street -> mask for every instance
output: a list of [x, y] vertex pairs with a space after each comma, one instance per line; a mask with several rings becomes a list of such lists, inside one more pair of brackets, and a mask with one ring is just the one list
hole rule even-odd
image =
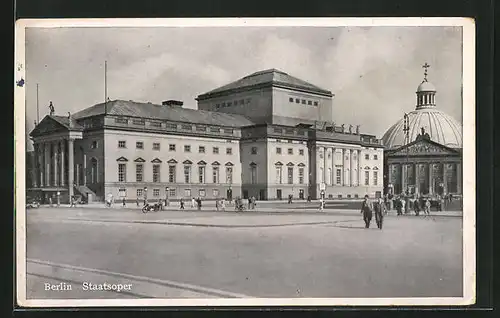
[[[27, 210], [27, 298], [167, 298], [312, 297], [462, 297], [462, 218], [457, 216], [396, 216], [392, 213], [386, 217], [383, 230], [377, 229], [374, 219], [370, 229], [365, 229], [358, 210], [333, 210], [323, 213], [280, 209], [280, 213], [252, 212], [246, 213], [203, 211], [164, 211], [142, 214], [138, 209], [68, 208], [44, 208]], [[82, 286], [84, 282], [100, 285], [101, 290], [83, 290]], [[130, 290], [109, 290], [113, 284], [130, 285]], [[53, 290], [62, 283], [70, 285], [71, 290]], [[102, 286], [109, 284], [108, 291]]]

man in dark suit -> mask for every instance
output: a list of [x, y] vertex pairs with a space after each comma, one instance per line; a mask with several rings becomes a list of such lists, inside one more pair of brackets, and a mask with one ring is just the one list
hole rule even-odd
[[368, 195], [365, 195], [364, 200], [362, 203], [361, 213], [363, 214], [363, 219], [365, 223], [365, 228], [369, 228], [371, 221], [372, 218], [373, 204], [369, 199]]
[[375, 203], [374, 205], [376, 224], [377, 222], [377, 227], [381, 230], [382, 228], [384, 215], [385, 209], [385, 204], [382, 199], [382, 198], [379, 197]]

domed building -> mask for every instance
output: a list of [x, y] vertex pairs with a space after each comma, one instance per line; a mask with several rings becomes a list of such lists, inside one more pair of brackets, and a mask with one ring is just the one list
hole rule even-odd
[[461, 194], [462, 129], [462, 125], [453, 118], [437, 108], [436, 103], [436, 95], [437, 91], [432, 83], [427, 80], [427, 63], [425, 66], [424, 80], [419, 85], [416, 92], [416, 108], [390, 127], [386, 132], [382, 139], [385, 147], [384, 160], [386, 174], [384, 178], [386, 193], [399, 194], [405, 191], [412, 194], [434, 195], [436, 194], [445, 195], [450, 193]]

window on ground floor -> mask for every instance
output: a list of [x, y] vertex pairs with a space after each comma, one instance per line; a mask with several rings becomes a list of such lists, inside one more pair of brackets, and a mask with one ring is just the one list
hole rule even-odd
[[136, 194], [138, 198], [143, 197], [143, 189], [137, 189], [136, 192]]
[[171, 197], [175, 197], [176, 195], [176, 189], [169, 189], [169, 196]]
[[213, 197], [218, 197], [219, 195], [219, 190], [217, 189], [213, 189]]
[[184, 197], [191, 197], [191, 189], [185, 189], [184, 192]]
[[199, 196], [201, 197], [205, 197], [206, 196], [206, 192], [205, 189], [200, 189], [199, 192]]
[[155, 197], [159, 197], [160, 195], [160, 189], [153, 189], [153, 196]]

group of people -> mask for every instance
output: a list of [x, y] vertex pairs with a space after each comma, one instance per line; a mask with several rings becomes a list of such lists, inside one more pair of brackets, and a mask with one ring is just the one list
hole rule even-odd
[[387, 214], [387, 209], [386, 205], [380, 196], [375, 202], [370, 201], [368, 195], [365, 195], [364, 200], [362, 203], [361, 212], [363, 219], [365, 223], [365, 228], [369, 228], [374, 212], [375, 214], [375, 218], [377, 226], [382, 231], [384, 215]]

